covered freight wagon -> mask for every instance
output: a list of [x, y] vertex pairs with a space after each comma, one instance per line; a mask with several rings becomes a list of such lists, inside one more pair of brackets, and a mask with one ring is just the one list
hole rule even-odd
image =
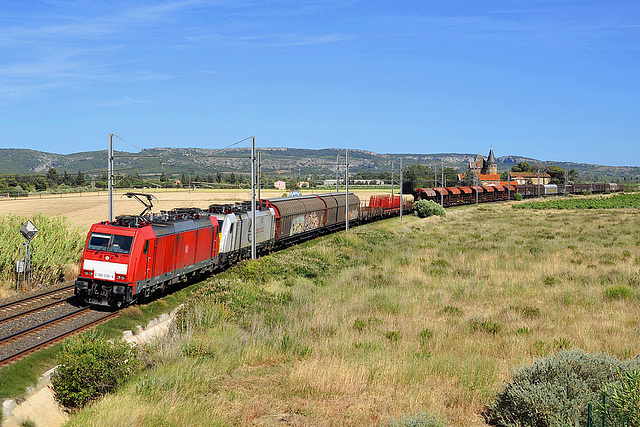
[[[324, 226], [326, 230], [331, 231], [345, 227], [345, 208], [347, 201], [346, 193], [330, 193], [316, 196], [325, 203], [326, 209], [326, 218]], [[349, 193], [349, 217], [351, 222], [358, 218], [358, 214], [360, 205], [360, 200], [354, 193]]]
[[305, 196], [289, 197], [264, 200], [267, 206], [274, 209], [276, 219], [275, 232], [275, 239], [276, 243], [287, 244], [297, 241], [304, 240], [318, 234], [324, 227], [327, 210], [325, 202], [316, 195]]

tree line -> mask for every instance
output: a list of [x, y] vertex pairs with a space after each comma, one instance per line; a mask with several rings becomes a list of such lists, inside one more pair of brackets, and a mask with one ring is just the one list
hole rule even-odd
[[[64, 170], [60, 173], [55, 168], [51, 168], [44, 174], [8, 174], [0, 175], [0, 194], [12, 196], [22, 196], [34, 191], [64, 190], [91, 187], [104, 190], [108, 185], [107, 174], [87, 175], [81, 171], [71, 174]], [[219, 187], [245, 185], [250, 185], [250, 174], [231, 172], [227, 173], [219, 172], [207, 174], [181, 172], [180, 175], [162, 172], [159, 176], [141, 177], [138, 173], [130, 174], [116, 174], [114, 178], [114, 187], [122, 188], [160, 187], [165, 188], [186, 187]], [[444, 167], [444, 181], [441, 168], [414, 163], [403, 168], [402, 192], [409, 194], [416, 188], [428, 188], [446, 186], [475, 185], [475, 178], [472, 171], [465, 172], [460, 179], [459, 171], [451, 167]], [[521, 162], [511, 168], [511, 173], [539, 171], [551, 175], [551, 184], [561, 184], [565, 182], [576, 182], [579, 174], [574, 168], [566, 172], [557, 165], [530, 164], [526, 162]], [[292, 189], [300, 181], [309, 181], [311, 187], [322, 185], [321, 176], [313, 175], [306, 177], [289, 176], [285, 177], [278, 174], [262, 173], [263, 188], [270, 187], [272, 182], [278, 179], [284, 179]], [[400, 184], [400, 175], [399, 171], [393, 175], [389, 171], [377, 172], [357, 172], [350, 176], [350, 180], [378, 180], [389, 184], [393, 178], [394, 184]], [[503, 171], [500, 175], [500, 180], [507, 181], [508, 171]]]

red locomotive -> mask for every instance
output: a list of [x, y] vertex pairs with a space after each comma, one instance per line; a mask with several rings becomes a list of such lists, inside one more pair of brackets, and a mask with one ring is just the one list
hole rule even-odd
[[[75, 283], [75, 294], [90, 303], [119, 307], [128, 305], [143, 297], [149, 297], [154, 291], [163, 291], [167, 285], [188, 280], [201, 273], [213, 271], [218, 264], [219, 244], [219, 226], [216, 218], [197, 208], [179, 209], [154, 215], [145, 215], [151, 204], [140, 216], [118, 216], [114, 222], [105, 221], [91, 226], [86, 242], [79, 275]], [[128, 197], [147, 196], [150, 202], [151, 196], [128, 192]]]

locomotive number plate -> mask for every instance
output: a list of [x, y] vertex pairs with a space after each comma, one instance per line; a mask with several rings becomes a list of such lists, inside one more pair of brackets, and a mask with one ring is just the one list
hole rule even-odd
[[94, 278], [101, 279], [114, 280], [115, 278], [115, 272], [97, 271], [95, 271], [94, 274]]

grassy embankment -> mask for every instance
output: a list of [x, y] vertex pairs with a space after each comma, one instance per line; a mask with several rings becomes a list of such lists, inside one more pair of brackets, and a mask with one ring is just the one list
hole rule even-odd
[[640, 351], [640, 321], [637, 316], [640, 303], [640, 212], [636, 209], [571, 210], [567, 211], [512, 210], [507, 204], [448, 210], [448, 218], [391, 220], [352, 229], [239, 266], [207, 281], [186, 306], [179, 319], [177, 333], [149, 348], [145, 356], [152, 366], [128, 383], [119, 394], [108, 396], [72, 418], [70, 425], [227, 425], [268, 424], [282, 418], [300, 425], [377, 425], [426, 412], [440, 416], [452, 425], [480, 425], [480, 413], [516, 368], [561, 349], [580, 348], [590, 352], [603, 352], [627, 359]]

